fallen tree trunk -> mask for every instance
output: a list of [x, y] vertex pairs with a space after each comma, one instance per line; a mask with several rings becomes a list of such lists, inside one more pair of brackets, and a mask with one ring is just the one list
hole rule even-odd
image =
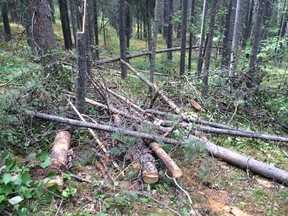
[[52, 145], [52, 150], [50, 155], [52, 164], [50, 168], [57, 173], [56, 178], [52, 179], [45, 184], [45, 187], [49, 187], [55, 184], [56, 184], [58, 189], [62, 191], [64, 184], [62, 173], [66, 166], [68, 159], [68, 151], [70, 146], [71, 136], [71, 132], [67, 130], [62, 130], [64, 131], [59, 131], [56, 135], [55, 139]]
[[214, 128], [202, 126], [198, 127], [195, 127], [196, 130], [211, 133], [222, 134], [227, 135], [245, 137], [252, 138], [256, 138], [266, 140], [270, 140], [282, 142], [288, 142], [288, 138], [284, 137], [267, 134], [260, 134], [255, 132], [249, 131], [234, 130], [230, 130], [224, 129]]
[[[269, 134], [262, 134], [255, 132], [242, 129], [235, 128], [221, 124], [204, 120], [200, 119], [193, 118], [185, 116], [182, 116], [182, 118], [186, 123], [182, 123], [179, 125], [186, 126], [190, 126], [192, 125], [188, 123], [193, 123], [207, 125], [212, 127], [199, 126], [195, 126], [195, 129], [206, 132], [213, 133], [230, 135], [235, 136], [239, 136], [253, 138], [257, 138], [265, 140], [270, 140], [284, 142], [288, 142], [288, 138]], [[148, 109], [144, 111], [147, 113], [150, 113], [161, 116], [166, 117], [171, 117], [178, 118], [181, 116], [173, 114], [156, 110], [152, 109]], [[171, 126], [175, 123], [172, 121], [161, 121], [161, 125], [167, 126]], [[210, 128], [213, 127], [215, 128]]]
[[[225, 125], [218, 123], [208, 121], [200, 119], [201, 118], [195, 118], [184, 116], [182, 116], [183, 121], [184, 121], [188, 123], [194, 123], [206, 125], [213, 127], [227, 129], [235, 129], [235, 128]], [[180, 117], [180, 115], [172, 114], [173, 113], [163, 112], [158, 110], [152, 109], [148, 109], [144, 111], [147, 113], [148, 113], [165, 117], [169, 117], [178, 118]]]
[[[189, 136], [191, 144], [192, 145], [203, 143], [206, 150], [212, 155], [241, 168], [245, 170], [248, 169], [256, 174], [260, 175], [278, 182], [288, 185], [288, 172], [275, 167], [256, 160], [250, 157], [244, 156], [240, 154], [227, 149], [216, 145], [210, 142], [204, 138], [200, 138], [193, 136]], [[106, 131], [111, 132], [121, 132], [125, 135], [138, 137], [144, 139], [152, 140], [158, 142], [163, 142], [175, 145], [181, 145], [183, 142], [173, 139], [144, 133], [126, 130], [104, 125], [78, 121], [76, 120], [65, 118], [27, 110], [26, 114], [40, 118], [64, 123], [80, 127], [85, 127], [97, 129]]]
[[[138, 53], [127, 55], [126, 54], [126, 59], [129, 59], [143, 56], [147, 55], [151, 55], [151, 51], [145, 50], [145, 51]], [[120, 60], [120, 57], [117, 57], [113, 58], [102, 60], [96, 62], [97, 65], [102, 64], [108, 63], [115, 62]], [[181, 47], [174, 47], [172, 48], [156, 50], [156, 53], [161, 53], [173, 51], [177, 51], [181, 50]], [[193, 46], [195, 47], [191, 47], [194, 49], [198, 48], [198, 46]], [[186, 47], [187, 50], [190, 47]]]
[[[147, 55], [151, 55], [151, 51], [145, 50], [145, 51], [138, 53], [127, 55], [126, 54], [126, 59], [129, 59], [143, 56]], [[120, 60], [120, 57], [113, 57], [115, 58], [111, 58], [97, 61], [96, 62], [97, 65], [109, 63], [115, 62]], [[174, 47], [172, 48], [168, 48], [156, 50], [156, 54], [168, 52], [175, 51], [180, 51], [181, 49], [181, 47]], [[196, 49], [200, 47], [197, 46], [193, 46], [192, 49]], [[189, 49], [189, 46], [187, 46], [186, 49]]]
[[[205, 132], [219, 134], [227, 135], [245, 137], [250, 138], [254, 138], [266, 140], [272, 141], [271, 140], [275, 141], [284, 142], [288, 142], [288, 138], [274, 135], [266, 134], [261, 134], [256, 132], [250, 131], [241, 130], [235, 129], [227, 129], [215, 128], [204, 126], [199, 126], [193, 125], [190, 123], [180, 123], [179, 126], [190, 128], [197, 131]], [[172, 121], [162, 121], [160, 125], [169, 127], [173, 125], [175, 123]]]

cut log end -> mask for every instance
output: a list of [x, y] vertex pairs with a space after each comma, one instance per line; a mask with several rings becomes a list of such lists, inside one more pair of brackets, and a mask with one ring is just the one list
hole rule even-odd
[[62, 191], [64, 186], [64, 180], [62, 175], [57, 175], [56, 178], [52, 179], [45, 184], [45, 188], [47, 188], [54, 185], [57, 185], [57, 189], [60, 191]]
[[159, 179], [159, 177], [157, 169], [154, 163], [152, 162], [147, 162], [143, 165], [142, 172], [142, 180], [147, 184], [151, 184], [156, 183]]

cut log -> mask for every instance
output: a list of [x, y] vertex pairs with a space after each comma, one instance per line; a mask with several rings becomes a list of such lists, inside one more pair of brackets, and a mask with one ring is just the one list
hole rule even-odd
[[55, 179], [52, 179], [45, 184], [45, 187], [49, 187], [55, 184], [56, 184], [58, 189], [62, 191], [64, 184], [62, 173], [66, 166], [68, 159], [68, 151], [70, 146], [71, 136], [71, 132], [67, 130], [63, 130], [65, 131], [59, 131], [56, 135], [55, 139], [52, 145], [52, 150], [50, 155], [52, 164], [51, 167], [56, 171], [57, 175]]
[[[147, 147], [142, 141], [141, 143], [132, 149], [132, 152], [134, 157], [132, 157], [133, 159], [139, 161], [141, 164], [141, 174], [143, 182], [147, 184], [151, 184], [156, 183], [159, 179], [158, 170], [155, 163], [155, 159], [148, 148]], [[122, 122], [120, 116], [113, 114], [112, 117], [114, 123], [116, 122], [118, 123], [114, 125], [117, 127], [120, 127]], [[138, 147], [140, 150], [141, 154], [136, 153], [139, 152], [134, 149]]]
[[180, 114], [181, 113], [180, 110], [176, 104], [172, 101], [164, 94], [158, 89], [156, 85], [152, 83], [142, 75], [136, 70], [128, 63], [124, 61], [121, 59], [120, 61], [124, 64], [138, 77], [150, 87], [154, 92], [159, 94], [162, 99], [171, 107], [176, 114]]
[[[241, 168], [246, 170], [247, 169], [255, 173], [283, 184], [288, 185], [288, 172], [275, 167], [256, 160], [250, 157], [244, 156], [240, 154], [227, 149], [216, 145], [203, 138], [202, 139], [194, 136], [189, 136], [191, 145], [201, 144], [202, 143], [207, 151], [212, 155]], [[163, 142], [175, 145], [179, 145], [183, 144], [183, 142], [173, 139], [140, 132], [125, 130], [109, 126], [98, 124], [78, 121], [76, 120], [55, 116], [33, 111], [26, 110], [27, 115], [33, 116], [44, 119], [60, 122], [80, 127], [86, 127], [111, 132], [120, 132], [125, 135], [137, 137], [154, 141], [159, 142]]]
[[193, 107], [196, 111], [201, 111], [202, 108], [201, 105], [194, 100], [190, 100], [190, 102]]
[[155, 142], [148, 143], [150, 147], [157, 156], [158, 158], [162, 160], [166, 167], [171, 173], [174, 178], [180, 178], [183, 174], [182, 170], [181, 170], [170, 156]]

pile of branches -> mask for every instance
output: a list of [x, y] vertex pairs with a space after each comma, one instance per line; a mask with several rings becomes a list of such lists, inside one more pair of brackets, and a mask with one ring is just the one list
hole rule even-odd
[[[182, 113], [181, 109], [166, 95], [159, 90], [157, 86], [149, 81], [129, 64], [123, 60], [119, 60], [126, 66], [142, 81], [151, 89], [154, 95], [150, 102], [149, 109], [144, 109], [140, 107], [131, 100], [122, 96], [115, 92], [107, 86], [104, 79], [96, 79], [87, 75], [90, 81], [92, 87], [97, 93], [98, 97], [93, 99], [86, 98], [85, 101], [103, 111], [111, 121], [103, 123], [99, 123], [89, 117], [89, 121], [86, 120], [84, 115], [80, 114], [71, 101], [75, 98], [75, 94], [71, 92], [66, 91], [67, 100], [78, 117], [73, 119], [31, 111], [26, 111], [27, 114], [40, 118], [51, 120], [78, 127], [86, 127], [92, 135], [105, 157], [110, 157], [109, 147], [100, 141], [93, 129], [114, 133], [119, 133], [125, 136], [138, 137], [140, 141], [130, 152], [132, 160], [139, 164], [142, 170], [141, 175], [144, 182], [149, 184], [157, 182], [159, 178], [154, 155], [161, 159], [174, 178], [180, 178], [183, 174], [182, 170], [177, 165], [174, 161], [161, 147], [160, 143], [165, 143], [177, 146], [187, 143], [194, 146], [201, 145], [207, 150], [209, 154], [215, 157], [241, 168], [255, 173], [283, 184], [288, 185], [288, 172], [256, 160], [249, 156], [245, 156], [214, 144], [205, 137], [205, 134], [212, 133], [261, 139], [279, 143], [288, 143], [288, 138], [266, 134], [262, 134], [232, 127], [214, 122], [204, 120], [200, 118], [191, 118]], [[59, 164], [59, 168], [67, 163], [70, 136], [68, 132], [63, 139], [56, 136], [51, 154], [54, 164]], [[169, 138], [177, 126], [187, 129], [187, 136], [179, 140]], [[168, 106], [171, 111], [165, 112], [152, 108], [156, 100], [160, 100]], [[201, 106], [197, 102], [192, 101], [192, 106], [197, 110], [201, 110]], [[117, 163], [113, 161], [114, 166], [123, 174], [124, 172]], [[150, 132], [144, 131], [143, 128], [150, 128]], [[168, 120], [168, 117], [173, 117], [174, 121]]]

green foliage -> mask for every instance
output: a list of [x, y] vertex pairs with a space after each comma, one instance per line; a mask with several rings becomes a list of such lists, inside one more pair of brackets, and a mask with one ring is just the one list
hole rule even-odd
[[[13, 215], [31, 215], [31, 212], [36, 210], [41, 203], [45, 203], [48, 204], [51, 200], [53, 195], [57, 195], [65, 199], [75, 196], [77, 190], [73, 188], [68, 187], [64, 190], [62, 192], [58, 191], [56, 184], [52, 186], [47, 189], [44, 186], [50, 179], [55, 177], [55, 172], [48, 173], [48, 177], [41, 181], [35, 181], [31, 179], [30, 172], [30, 168], [35, 166], [34, 162], [27, 165], [19, 164], [13, 157], [12, 153], [1, 153], [0, 151], [0, 156], [5, 160], [3, 165], [0, 169], [0, 211], [13, 212]], [[39, 152], [36, 157], [39, 161], [39, 165], [45, 163], [50, 160], [47, 153], [43, 152]]]

